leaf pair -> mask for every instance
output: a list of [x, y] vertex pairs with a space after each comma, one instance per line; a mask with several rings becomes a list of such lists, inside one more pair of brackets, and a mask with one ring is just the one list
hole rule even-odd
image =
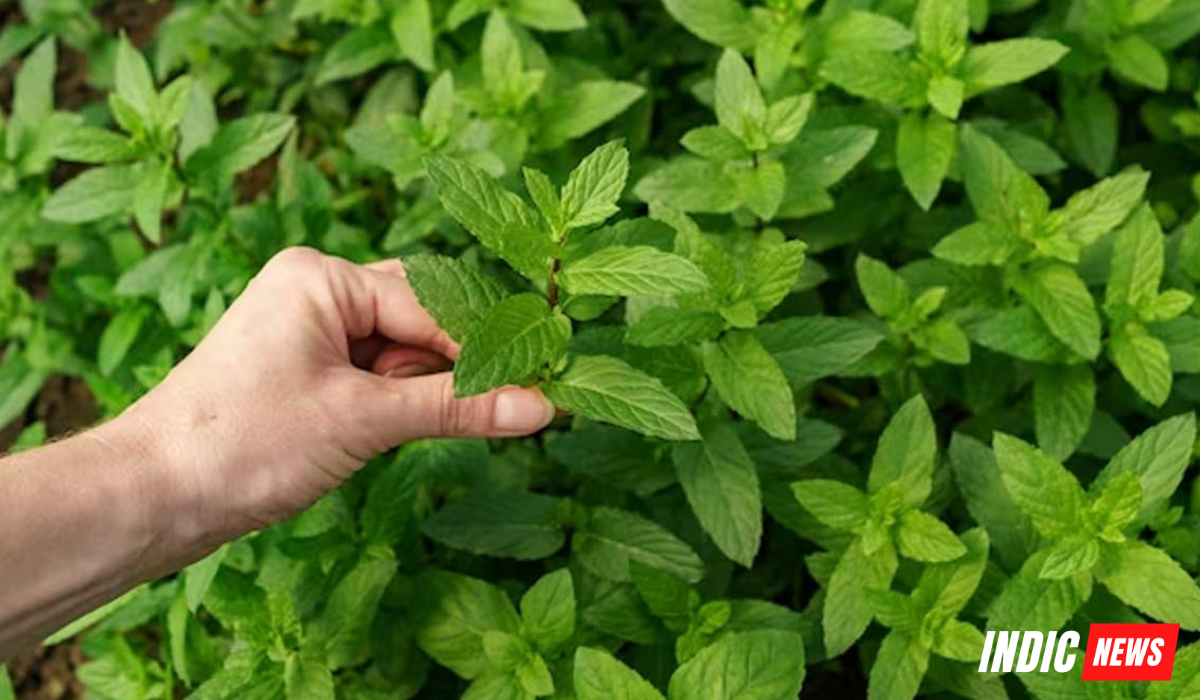
[[883, 700], [910, 700], [917, 695], [929, 666], [931, 654], [954, 661], [974, 663], [981, 657], [985, 637], [977, 628], [956, 618], [975, 593], [988, 563], [989, 539], [986, 531], [979, 527], [960, 536], [965, 553], [958, 561], [928, 565], [909, 596], [890, 590], [872, 589], [869, 599], [877, 620], [889, 629], [869, 674], [868, 698]]
[[1027, 560], [1017, 575], [1006, 586], [994, 607], [990, 626], [1003, 630], [1007, 624], [1039, 625], [1057, 630], [1090, 595], [1093, 577], [1124, 602], [1154, 618], [1180, 621], [1185, 628], [1200, 628], [1200, 591], [1187, 573], [1164, 552], [1130, 536], [1166, 501], [1177, 487], [1190, 460], [1195, 437], [1195, 419], [1189, 414], [1163, 421], [1126, 445], [1095, 478], [1087, 495], [1073, 474], [1047, 455], [1016, 438], [998, 433], [993, 446], [1005, 489], [1042, 536], [1045, 546]]
[[545, 660], [558, 655], [575, 634], [576, 616], [575, 591], [570, 571], [562, 569], [540, 578], [521, 598], [519, 615], [503, 591], [481, 580], [443, 571], [427, 571], [418, 580], [423, 605], [417, 612], [416, 641], [425, 653], [463, 678], [473, 681], [463, 697], [470, 698], [508, 697], [531, 698], [554, 694], [555, 683]]
[[[852, 94], [875, 101], [903, 106], [913, 110], [901, 117], [895, 155], [904, 184], [922, 209], [929, 209], [940, 190], [956, 153], [956, 130], [954, 124], [965, 100], [994, 88], [1022, 81], [1056, 64], [1068, 50], [1056, 41], [1031, 38], [1010, 39], [973, 47], [968, 41], [969, 9], [968, 0], [921, 0], [916, 7], [912, 27], [916, 40], [915, 52], [901, 44], [907, 55], [898, 59], [893, 51], [862, 49], [848, 42], [821, 65], [821, 76]], [[926, 115], [916, 111], [926, 106], [933, 108]]]
[[[747, 697], [769, 700], [790, 700], [798, 695], [805, 676], [803, 639], [796, 633], [775, 630], [758, 630], [730, 635], [705, 648], [672, 673], [667, 694], [668, 700], [685, 700], [702, 697], [724, 700]], [[664, 700], [664, 696], [637, 673], [605, 651], [589, 647], [579, 647], [574, 662], [574, 686], [578, 700]]]
[[827, 585], [823, 617], [826, 652], [832, 657], [841, 654], [860, 637], [873, 617], [865, 589], [888, 589], [897, 568], [896, 550], [908, 558], [929, 562], [955, 561], [967, 551], [956, 535], [940, 520], [918, 509], [930, 495], [937, 446], [932, 419], [923, 398], [918, 395], [904, 404], [885, 428], [872, 461], [866, 493], [846, 483], [832, 480], [810, 480], [793, 483], [792, 490], [799, 504], [826, 526], [856, 535], [839, 557]]
[[909, 283], [884, 263], [861, 254], [855, 262], [856, 277], [869, 308], [888, 323], [889, 328], [902, 344], [909, 344], [916, 350], [913, 359], [918, 365], [928, 365], [935, 361], [958, 365], [967, 365], [971, 359], [970, 346], [967, 336], [956, 322], [944, 314], [937, 314], [946, 295], [946, 287], [929, 287], [914, 299]]

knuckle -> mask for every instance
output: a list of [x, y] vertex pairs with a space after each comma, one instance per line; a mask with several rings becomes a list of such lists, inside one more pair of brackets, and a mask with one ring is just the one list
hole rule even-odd
[[267, 265], [267, 271], [276, 276], [287, 278], [308, 275], [320, 269], [324, 263], [324, 255], [315, 249], [301, 246], [286, 248], [273, 256]]
[[446, 435], [461, 436], [469, 436], [479, 433], [482, 425], [487, 418], [488, 404], [489, 399], [478, 397], [463, 399], [455, 398], [452, 383], [448, 382], [443, 393], [441, 415], [441, 432]]

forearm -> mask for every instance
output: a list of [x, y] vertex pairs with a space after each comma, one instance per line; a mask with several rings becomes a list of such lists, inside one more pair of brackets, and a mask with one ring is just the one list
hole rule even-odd
[[161, 443], [131, 421], [118, 420], [67, 440], [0, 460], [0, 661], [141, 582], [167, 572], [202, 553], [205, 547], [182, 489], [165, 466], [171, 456]]

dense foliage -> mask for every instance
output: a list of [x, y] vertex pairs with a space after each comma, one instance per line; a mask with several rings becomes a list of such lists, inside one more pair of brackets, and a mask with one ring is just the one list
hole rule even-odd
[[[400, 255], [420, 299], [463, 348], [454, 383], [464, 397], [509, 383], [537, 384], [565, 413], [542, 435], [517, 441], [418, 441], [381, 458], [300, 517], [227, 546], [177, 576], [142, 587], [51, 639], [84, 633], [81, 679], [98, 699], [361, 698], [785, 700], [798, 694], [897, 700], [938, 692], [965, 698], [1191, 697], [1200, 687], [1200, 646], [1183, 646], [1171, 683], [1085, 685], [1074, 675], [977, 673], [984, 629], [1085, 629], [1090, 621], [1166, 620], [1200, 632], [1200, 502], [1195, 499], [1193, 402], [1200, 398], [1199, 223], [1200, 0], [200, 0], [176, 2], [143, 47], [105, 30], [88, 0], [24, 0], [0, 36], [0, 62], [12, 66], [0, 161], [0, 425], [21, 420], [49, 377], [80, 378], [109, 417], [163, 378], [274, 252], [300, 243], [361, 261]], [[86, 87], [67, 93], [64, 57], [86, 62]], [[45, 424], [25, 424], [18, 448], [45, 440]]]

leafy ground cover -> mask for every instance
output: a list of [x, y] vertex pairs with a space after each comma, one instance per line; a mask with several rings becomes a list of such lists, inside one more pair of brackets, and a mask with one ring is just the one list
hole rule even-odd
[[[225, 547], [175, 577], [145, 585], [47, 641], [73, 640], [86, 659], [74, 680], [100, 699], [388, 698], [709, 700], [950, 695], [972, 700], [1190, 697], [1200, 686], [1200, 502], [1196, 502], [1194, 402], [1199, 398], [1200, 179], [1200, 1], [1190, 0], [292, 0], [134, 3], [29, 0], [3, 4], [0, 177], [0, 421], [17, 450], [122, 409], [164, 377], [273, 253], [302, 244], [360, 261], [401, 256], [420, 299], [463, 348], [454, 387], [464, 397], [509, 383], [537, 384], [565, 413], [547, 432], [526, 440], [415, 442], [381, 458], [298, 518]], [[985, 629], [1082, 630], [1091, 622], [1178, 621], [1185, 631], [1173, 682], [1085, 685], [1074, 675], [977, 673]]]

